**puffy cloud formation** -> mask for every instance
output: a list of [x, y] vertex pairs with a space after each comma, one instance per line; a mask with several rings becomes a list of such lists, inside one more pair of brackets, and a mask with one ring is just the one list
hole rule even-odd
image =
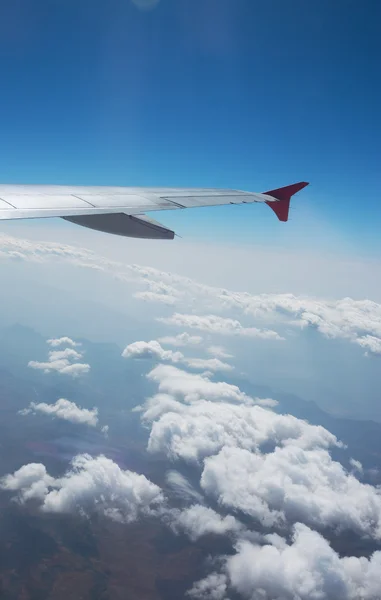
[[59, 338], [52, 338], [47, 340], [47, 342], [50, 346], [54, 347], [58, 347], [64, 345], [70, 347], [68, 346], [75, 347], [80, 346], [80, 343], [78, 343], [74, 341], [70, 338], [66, 336]]
[[238, 320], [212, 315], [201, 316], [189, 314], [174, 313], [170, 318], [158, 318], [158, 320], [164, 323], [177, 326], [198, 329], [202, 331], [224, 335], [234, 335], [257, 338], [275, 340], [280, 340], [284, 339], [279, 334], [274, 331], [266, 329], [265, 330], [252, 327], [244, 327]]
[[53, 485], [55, 481], [53, 477], [49, 476], [44, 465], [39, 463], [31, 463], [23, 466], [13, 474], [5, 475], [0, 481], [0, 488], [11, 491], [17, 491], [20, 502], [25, 502], [31, 499], [39, 499], [43, 498], [49, 493], [49, 489]]
[[70, 364], [68, 360], [64, 358], [64, 360], [49, 361], [45, 362], [33, 361], [29, 361], [28, 366], [34, 369], [41, 370], [48, 374], [51, 371], [55, 371], [59, 373], [69, 375], [73, 377], [88, 373], [90, 370], [90, 365], [85, 363], [76, 363]]
[[[227, 576], [222, 573], [211, 573], [205, 578], [197, 582], [193, 585], [192, 589], [188, 591], [188, 597], [203, 600], [228, 600], [226, 595], [228, 588]], [[254, 596], [252, 600], [256, 600]]]
[[125, 348], [122, 354], [123, 358], [130, 358], [153, 359], [160, 361], [176, 363], [182, 363], [195, 370], [224, 371], [229, 371], [233, 369], [232, 366], [217, 359], [187, 358], [180, 351], [165, 350], [158, 341], [154, 340], [148, 341], [150, 342], [139, 341], [132, 343]]
[[[48, 356], [48, 360], [44, 362], [36, 361], [29, 361], [28, 366], [34, 369], [42, 370], [46, 373], [53, 371], [75, 377], [88, 373], [90, 370], [90, 365], [86, 363], [74, 362], [79, 360], [82, 358], [83, 354], [72, 347], [68, 347], [61, 350], [50, 350]], [[62, 337], [63, 338], [51, 339], [46, 342], [52, 347], [56, 348], [66, 344], [70, 346], [77, 346], [79, 345], [70, 338]]]
[[2, 489], [18, 492], [19, 501], [24, 502], [32, 498], [38, 499], [41, 503], [41, 510], [48, 512], [64, 513], [79, 510], [86, 512], [95, 510], [106, 516], [118, 521], [127, 522], [135, 521], [140, 513], [151, 514], [165, 501], [160, 488], [150, 481], [144, 476], [127, 470], [123, 470], [112, 460], [101, 455], [95, 458], [84, 454], [75, 457], [72, 462], [71, 469], [61, 478], [54, 478], [47, 474], [44, 465], [31, 463], [22, 467], [14, 473], [3, 477], [1, 481]]
[[67, 348], [63, 350], [56, 350], [49, 352], [49, 360], [50, 362], [54, 362], [62, 360], [68, 360], [73, 361], [78, 360], [82, 358], [82, 353], [78, 352], [72, 348]]
[[98, 424], [98, 408], [88, 409], [82, 408], [78, 406], [73, 402], [63, 398], [59, 398], [54, 404], [40, 403], [32, 402], [28, 408], [19, 412], [22, 414], [26, 414], [38, 412], [53, 416], [57, 418], [69, 421], [73, 423], [84, 424], [94, 427]]
[[224, 448], [238, 448], [253, 452], [257, 452], [266, 447], [293, 445], [303, 449], [326, 448], [340, 445], [335, 436], [321, 426], [314, 426], [290, 415], [280, 415], [257, 405], [232, 404], [228, 402], [201, 400], [196, 397], [190, 404], [184, 404], [168, 395], [158, 394], [146, 402], [142, 416], [144, 421], [152, 423], [148, 446], [150, 452], [164, 452], [172, 459], [181, 459], [193, 463], [200, 463], [205, 457], [216, 455]]
[[342, 446], [335, 436], [321, 426], [314, 426], [293, 416], [279, 414], [255, 404], [253, 399], [240, 396], [241, 391], [222, 382], [215, 383], [200, 375], [195, 376], [171, 366], [160, 365], [147, 376], [158, 383], [160, 393], [148, 400], [142, 410], [142, 421], [151, 424], [148, 451], [162, 453], [172, 460], [183, 460], [198, 466], [201, 471], [200, 484], [207, 497], [212, 498], [227, 510], [238, 511], [258, 520], [265, 526], [282, 528], [292, 523], [301, 522], [320, 528], [347, 529], [381, 540], [381, 489], [362, 483], [331, 456], [329, 449]]
[[258, 520], [267, 527], [281, 526], [298, 521], [320, 528], [327, 527], [336, 530], [350, 529], [359, 534], [381, 539], [381, 490], [370, 485], [361, 483], [338, 462], [334, 461], [327, 450], [318, 448], [307, 449], [290, 444], [284, 447], [277, 447], [274, 451], [267, 454], [255, 454], [245, 449], [225, 446], [217, 455], [206, 458], [201, 479], [201, 486], [208, 495], [215, 497], [220, 504], [231, 509], [241, 511]]
[[293, 541], [288, 545], [285, 540], [276, 546], [267, 544], [262, 546], [241, 540], [237, 545], [237, 553], [226, 559], [223, 572], [211, 574], [205, 579], [194, 585], [190, 593], [192, 598], [222, 600], [227, 598], [226, 593], [229, 589], [251, 600], [272, 600], [276, 599], [293, 600], [377, 600], [380, 596], [381, 552], [376, 552], [368, 559], [364, 557], [339, 557], [321, 535], [302, 524], [296, 524], [294, 528]]
[[170, 350], [165, 350], [157, 340], [153, 340], [148, 342], [140, 341], [135, 342], [127, 346], [121, 355], [125, 358], [129, 358], [156, 359], [160, 361], [164, 361], [179, 362], [185, 358], [181, 352], [174, 352]]
[[205, 534], [226, 535], [231, 533], [236, 534], [243, 529], [242, 525], [233, 515], [222, 516], [211, 508], [198, 504], [194, 505], [181, 511], [177, 510], [172, 510], [172, 521], [171, 526], [176, 531], [184, 531], [193, 542]]
[[356, 343], [362, 347], [366, 350], [366, 355], [381, 355], [381, 338], [369, 335], [365, 335], [365, 336], [355, 339]]
[[242, 392], [237, 386], [223, 382], [217, 382], [211, 381], [207, 375], [193, 374], [180, 369], [171, 365], [158, 365], [146, 376], [150, 379], [158, 383], [159, 390], [176, 396], [181, 396], [188, 402], [201, 398], [230, 401], [234, 402], [253, 403], [252, 399]]
[[[203, 338], [200, 336], [193, 336], [185, 332], [174, 336], [168, 336], [162, 337], [158, 340], [161, 344], [173, 346], [177, 347], [198, 345], [202, 343]], [[218, 358], [228, 358], [231, 356], [218, 356]]]

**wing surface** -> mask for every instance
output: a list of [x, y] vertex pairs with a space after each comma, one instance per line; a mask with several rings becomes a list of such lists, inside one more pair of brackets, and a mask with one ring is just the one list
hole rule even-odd
[[[84, 226], [121, 235], [130, 235], [129, 231], [155, 232], [157, 238], [159, 223], [149, 224], [145, 212], [191, 208], [196, 207], [259, 202], [269, 204], [280, 220], [288, 220], [289, 201], [292, 195], [308, 184], [304, 182], [264, 193], [249, 192], [231, 189], [201, 188], [158, 188], [136, 187], [80, 186], [18, 185], [0, 185], [0, 220], [58, 217], [65, 218]], [[119, 215], [137, 216], [134, 221], [123, 219], [123, 226], [119, 226], [116, 220], [111, 218], [113, 214]], [[280, 203], [276, 208], [272, 203]], [[102, 215], [110, 216], [105, 220]], [[145, 237], [145, 235], [136, 235], [136, 237]]]
[[123, 212], [130, 215], [139, 214], [150, 211], [230, 204], [234, 204], [271, 201], [273, 199], [265, 195], [235, 190], [191, 188], [134, 188], [100, 187], [37, 186], [0, 185], [0, 219], [35, 218], [61, 216], [70, 216], [116, 212]]

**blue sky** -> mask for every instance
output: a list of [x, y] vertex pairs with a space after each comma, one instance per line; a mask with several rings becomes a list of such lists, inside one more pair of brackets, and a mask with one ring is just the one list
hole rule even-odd
[[223, 237], [229, 227], [229, 237], [247, 241], [298, 237], [305, 243], [311, 231], [325, 227], [359, 251], [381, 253], [379, 230], [381, 223], [380, 178], [381, 83], [379, 75], [381, 5], [378, 0], [321, 0], [315, 3], [304, 0], [160, 0], [152, 11], [139, 10], [131, 0], [18, 0], [0, 5], [0, 67], [3, 79], [0, 100], [1, 137], [0, 154], [0, 182], [144, 185], [171, 185], [232, 187], [260, 191], [301, 180], [311, 181], [311, 187], [301, 193], [287, 231], [265, 207], [215, 209], [168, 215], [161, 220], [174, 227], [179, 223], [181, 233]]

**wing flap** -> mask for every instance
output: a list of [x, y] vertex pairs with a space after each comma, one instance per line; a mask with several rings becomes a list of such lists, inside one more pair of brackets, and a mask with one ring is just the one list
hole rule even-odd
[[167, 228], [156, 221], [145, 215], [136, 216], [128, 215], [124, 213], [111, 213], [102, 215], [98, 214], [62, 217], [66, 220], [81, 226], [111, 234], [127, 237], [150, 239], [173, 239], [175, 235], [173, 231]]

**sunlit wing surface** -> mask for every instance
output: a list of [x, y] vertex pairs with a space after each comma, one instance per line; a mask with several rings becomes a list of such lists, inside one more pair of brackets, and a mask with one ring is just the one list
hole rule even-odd
[[0, 220], [58, 217], [92, 229], [123, 236], [156, 239], [173, 239], [174, 232], [143, 214], [147, 212], [209, 206], [261, 202], [269, 205], [281, 221], [287, 221], [291, 196], [306, 186], [306, 181], [263, 193], [258, 193], [227, 189], [199, 188], [149, 188], [111, 187], [15, 185], [0, 185]]

